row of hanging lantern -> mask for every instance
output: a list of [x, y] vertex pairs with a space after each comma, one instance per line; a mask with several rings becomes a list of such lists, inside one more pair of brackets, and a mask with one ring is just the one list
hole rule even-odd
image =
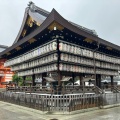
[[36, 74], [46, 72], [53, 71], [57, 70], [57, 64], [50, 64], [52, 65], [42, 66], [44, 67], [39, 67], [34, 69], [34, 74]]
[[50, 65], [44, 66], [32, 69], [24, 71], [18, 72], [19, 77], [20, 76], [24, 76], [29, 75], [42, 73], [46, 72], [53, 71], [57, 70], [57, 64], [52, 64]]
[[[89, 65], [94, 66], [93, 59], [86, 58], [80, 57], [82, 56], [77, 56], [63, 53], [61, 53], [60, 56], [60, 60], [63, 61], [71, 62], [81, 64]], [[120, 70], [120, 65], [112, 64], [114, 63], [109, 63], [101, 61], [95, 61], [95, 66], [103, 68], [115, 69]]]
[[64, 64], [60, 63], [62, 64], [59, 64], [59, 70], [62, 71], [67, 71], [81, 73], [94, 73], [94, 72], [93, 68], [80, 66], [72, 65]]
[[102, 60], [108, 62], [120, 64], [120, 59], [118, 58], [112, 57], [99, 53], [93, 53], [95, 54], [95, 58], [99, 60]]
[[80, 47], [76, 47], [76, 46], [64, 43], [60, 42], [59, 45], [59, 50], [62, 51], [71, 53], [80, 55], [84, 54], [82, 52], [82, 50]]
[[104, 62], [100, 62], [100, 67], [103, 68], [108, 68], [118, 70], [120, 70], [120, 65], [115, 64], [111, 63]]
[[71, 55], [63, 53], [61, 53], [60, 56], [60, 60], [65, 61], [77, 63], [82, 64], [92, 65], [93, 67], [93, 60], [85, 58], [79, 56]]
[[11, 69], [12, 71], [16, 71], [17, 70], [29, 68], [41, 65], [55, 61], [59, 60], [58, 59], [58, 55], [59, 54], [55, 53], [50, 55], [34, 60], [26, 63], [19, 64], [21, 65], [12, 66]]
[[109, 75], [118, 76], [118, 72], [113, 70], [108, 70], [100, 69], [96, 69], [96, 74]]
[[57, 49], [57, 43], [58, 42], [54, 41], [49, 43], [45, 45], [44, 45], [32, 50], [33, 51], [29, 51], [29, 52], [22, 55], [16, 58], [14, 58], [10, 60], [6, 61], [4, 65], [5, 67], [17, 64], [28, 60], [36, 57], [44, 54], [55, 50]]
[[33, 70], [31, 68], [30, 70], [22, 71], [23, 72], [18, 72], [18, 76], [22, 76], [31, 75], [33, 74]]
[[[59, 46], [59, 50], [61, 51], [70, 53], [74, 54], [88, 57], [93, 58], [93, 51], [92, 50], [88, 50], [83, 48], [81, 48], [78, 46], [73, 45], [65, 43], [60, 41]], [[101, 53], [96, 52], [94, 53], [95, 59], [106, 61], [108, 62], [120, 64], [120, 59], [119, 58], [111, 57]]]
[[65, 61], [76, 63], [82, 64], [93, 65], [93, 60], [84, 58], [79, 56], [71, 55], [63, 53], [61, 53], [60, 56], [60, 60]]
[[[62, 71], [67, 71], [81, 73], [85, 73], [94, 74], [94, 69], [89, 67], [78, 66], [74, 65], [62, 64], [63, 63], [59, 64], [59, 70]], [[100, 69], [96, 69], [96, 74], [100, 74], [111, 75], [118, 75], [118, 72], [117, 71], [109, 70]]]

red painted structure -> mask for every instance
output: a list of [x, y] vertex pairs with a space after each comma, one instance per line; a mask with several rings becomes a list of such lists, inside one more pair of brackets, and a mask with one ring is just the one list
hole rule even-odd
[[14, 73], [10, 71], [12, 70], [8, 67], [4, 67], [4, 62], [7, 60], [3, 59], [0, 59], [0, 88], [4, 88], [6, 86], [1, 84], [3, 82], [8, 82], [12, 80], [12, 77]]

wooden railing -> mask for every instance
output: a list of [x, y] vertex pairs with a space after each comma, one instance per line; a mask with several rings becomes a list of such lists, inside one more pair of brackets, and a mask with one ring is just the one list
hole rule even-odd
[[[8, 86], [6, 90], [8, 91], [0, 92], [0, 100], [12, 103], [29, 107], [43, 111], [58, 111], [69, 112], [77, 110], [85, 109], [95, 107], [109, 105], [113, 104], [120, 103], [120, 95], [118, 87], [120, 87], [120, 86], [108, 86], [108, 88], [114, 92], [105, 93], [104, 91], [97, 87], [91, 86], [65, 86], [60, 88], [60, 86], [43, 86], [39, 87], [35, 86], [26, 86], [16, 87], [12, 87]], [[86, 91], [88, 92], [85, 92]]]
[[114, 92], [112, 93], [120, 92], [120, 86], [115, 86], [115, 85], [113, 86], [109, 85], [107, 86], [103, 86], [100, 88], [96, 86], [8, 86], [6, 89], [7, 91], [18, 92], [34, 93], [40, 93], [55, 94], [67, 94], [82, 93], [98, 93], [96, 94], [107, 92]]
[[104, 91], [102, 92], [111, 92], [115, 93], [120, 92], [120, 86], [114, 85], [105, 85], [100, 88]]
[[92, 86], [38, 86], [40, 87], [36, 86], [13, 86], [15, 87], [11, 86], [8, 86], [6, 89], [7, 91], [18, 92], [34, 93], [40, 93], [55, 94], [67, 94], [82, 93], [96, 93], [96, 87]]
[[100, 96], [96, 94], [66, 94], [62, 95], [48, 94], [29, 93], [13, 92], [7, 91], [5, 92], [1, 92], [0, 95], [0, 100], [8, 102], [15, 104], [22, 105], [28, 107], [29, 107], [43, 111], [52, 111], [57, 112], [55, 111], [69, 112], [77, 110], [85, 109], [94, 107], [98, 107], [99, 103], [99, 98]]

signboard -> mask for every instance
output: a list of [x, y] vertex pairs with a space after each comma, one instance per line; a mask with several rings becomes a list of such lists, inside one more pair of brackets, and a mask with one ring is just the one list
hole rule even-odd
[[35, 79], [35, 82], [38, 83], [42, 83], [42, 78], [38, 78], [40, 79]]

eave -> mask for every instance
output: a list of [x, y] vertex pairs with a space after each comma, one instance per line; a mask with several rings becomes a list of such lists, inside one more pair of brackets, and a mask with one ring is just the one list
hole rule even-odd
[[0, 56], [2, 56], [7, 53], [19, 46], [26, 42], [32, 38], [33, 38], [44, 30], [49, 27], [49, 25], [53, 23], [54, 21], [58, 23], [65, 28], [71, 31], [72, 31], [72, 32], [85, 37], [90, 39], [98, 43], [98, 44], [102, 44], [110, 48], [112, 48], [118, 51], [120, 51], [120, 47], [116, 45], [102, 39], [96, 36], [90, 35], [92, 34], [87, 33], [84, 31], [73, 25], [65, 19], [64, 19], [54, 8], [45, 20], [38, 28], [28, 35], [16, 43], [14, 44], [10, 47], [4, 51], [0, 53]]

